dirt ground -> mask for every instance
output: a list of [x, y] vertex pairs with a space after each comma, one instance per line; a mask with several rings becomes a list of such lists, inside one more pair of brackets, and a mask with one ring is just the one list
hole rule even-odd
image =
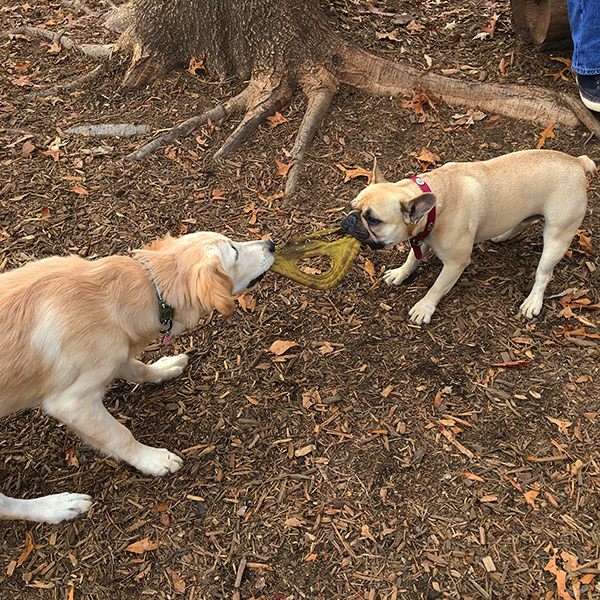
[[[589, 211], [567, 257], [558, 264], [541, 316], [527, 323], [516, 314], [530, 288], [542, 247], [541, 226], [535, 225], [504, 245], [478, 244], [471, 264], [425, 328], [410, 325], [406, 314], [439, 274], [440, 262], [431, 256], [407, 284], [391, 289], [381, 281], [386, 266], [401, 264], [407, 247], [361, 252], [349, 276], [335, 290], [317, 292], [270, 273], [228, 321], [213, 315], [168, 347], [152, 344], [143, 360], [188, 351], [192, 361], [184, 376], [160, 386], [116, 382], [106, 394], [106, 407], [142, 441], [177, 451], [186, 461], [180, 472], [154, 480], [97, 453], [55, 421], [34, 410], [2, 419], [0, 490], [17, 498], [69, 491], [91, 494], [95, 502], [87, 514], [60, 526], [8, 521], [0, 524], [0, 599], [366, 599], [594, 599], [600, 580], [600, 392], [598, 312], [598, 262], [594, 232], [600, 230], [597, 178], [590, 182]], [[216, 230], [241, 240], [269, 237], [275, 241], [337, 225], [354, 195], [366, 184], [365, 176], [346, 180], [344, 168], [369, 167], [377, 154], [389, 179], [415, 175], [423, 169], [417, 157], [426, 148], [443, 162], [485, 159], [518, 149], [535, 148], [546, 125], [526, 123], [435, 103], [422, 123], [405, 99], [373, 98], [342, 88], [311, 149], [296, 200], [284, 203], [277, 162], [286, 163], [306, 104], [300, 95], [282, 111], [285, 122], [261, 127], [255, 137], [219, 164], [210, 159], [237, 121], [206, 126], [137, 164], [123, 158], [161, 131], [228, 98], [243, 82], [219, 82], [182, 70], [138, 92], [121, 93], [117, 70], [88, 88], [32, 100], [26, 94], [88, 72], [97, 62], [30, 36], [0, 37], [0, 270], [52, 255], [74, 253], [91, 258], [129, 251], [167, 233]], [[573, 78], [563, 63], [514, 37], [507, 1], [389, 1], [379, 15], [365, 2], [323, 0], [322, 7], [340, 34], [379, 54], [464, 79], [541, 85], [576, 93]], [[0, 31], [23, 25], [62, 30], [77, 42], [105, 43], [116, 39], [100, 23], [109, 1], [6, 0], [0, 10]], [[543, 147], [599, 159], [598, 142], [584, 131], [556, 128]], [[71, 126], [114, 123], [149, 125], [151, 132], [134, 137], [93, 137], [64, 133]], [[296, 343], [279, 357], [268, 349], [278, 340]]]

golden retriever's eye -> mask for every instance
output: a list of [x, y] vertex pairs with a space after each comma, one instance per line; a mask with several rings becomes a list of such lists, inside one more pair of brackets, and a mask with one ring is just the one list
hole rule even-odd
[[374, 226], [379, 224], [382, 222], [381, 220], [376, 218], [369, 213], [365, 217], [366, 220], [369, 225]]

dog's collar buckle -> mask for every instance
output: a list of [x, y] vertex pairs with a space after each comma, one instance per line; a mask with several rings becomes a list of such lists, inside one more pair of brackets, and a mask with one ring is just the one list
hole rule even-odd
[[162, 342], [167, 345], [171, 338], [170, 332], [173, 326], [174, 311], [173, 307], [164, 300], [160, 291], [152, 269], [148, 263], [140, 260], [139, 262], [145, 267], [149, 275], [157, 296], [159, 312], [159, 320], [162, 328], [159, 333], [166, 334]]
[[[428, 213], [425, 228], [421, 233], [409, 240], [411, 246], [417, 259], [420, 260], [423, 256], [423, 254], [421, 246], [423, 241], [431, 232], [434, 226], [436, 217], [436, 208], [434, 205]], [[411, 178], [420, 188], [424, 193], [430, 193], [431, 189], [427, 183], [419, 176]]]

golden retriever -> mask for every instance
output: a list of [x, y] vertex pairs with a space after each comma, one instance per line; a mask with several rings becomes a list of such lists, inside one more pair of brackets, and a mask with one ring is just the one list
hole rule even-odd
[[[113, 256], [91, 261], [75, 256], [45, 258], [0, 275], [0, 325], [4, 334], [0, 349], [0, 416], [40, 405], [46, 413], [65, 423], [85, 441], [108, 455], [127, 462], [144, 473], [157, 476], [176, 471], [183, 461], [171, 451], [147, 446], [137, 441], [129, 430], [113, 418], [103, 405], [103, 393], [114, 378], [155, 383], [179, 376], [189, 361], [185, 354], [167, 357], [147, 365], [133, 358], [162, 331], [165, 341], [198, 323], [199, 318], [214, 309], [228, 317], [234, 310], [233, 296], [254, 286], [273, 263], [274, 243], [267, 241], [235, 242], [218, 233], [198, 232], [176, 239], [168, 237], [133, 253], [133, 257]], [[91, 504], [91, 497], [82, 494], [64, 493], [29, 500], [8, 498], [0, 493], [0, 518], [57, 523], [85, 512]]]

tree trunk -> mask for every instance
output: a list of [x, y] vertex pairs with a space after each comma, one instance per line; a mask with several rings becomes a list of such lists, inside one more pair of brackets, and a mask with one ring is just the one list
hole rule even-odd
[[[539, 122], [563, 124], [572, 127], [581, 122], [600, 137], [600, 127], [589, 111], [573, 98], [540, 88], [530, 89], [504, 85], [459, 81], [430, 72], [424, 72], [403, 63], [381, 58], [346, 42], [328, 26], [319, 11], [318, 0], [130, 0], [111, 16], [113, 27], [125, 28], [115, 48], [133, 56], [123, 82], [126, 87], [139, 87], [172, 69], [187, 66], [192, 56], [197, 61], [203, 60], [208, 73], [223, 79], [231, 77], [250, 82], [238, 96], [202, 115], [192, 118], [128, 157], [135, 161], [209, 120], [223, 119], [237, 112], [246, 113], [241, 122], [214, 157], [219, 157], [232, 150], [250, 136], [267, 117], [287, 103], [298, 88], [308, 97], [308, 107], [292, 150], [293, 165], [286, 180], [286, 194], [294, 191], [303, 158], [341, 83], [354, 86], [369, 94], [389, 96], [413, 95], [415, 90], [421, 89], [449, 103]], [[560, 0], [542, 0], [554, 5]]]
[[513, 25], [516, 31], [536, 44], [545, 48], [572, 45], [567, 8], [567, 0], [511, 0], [511, 6]]

